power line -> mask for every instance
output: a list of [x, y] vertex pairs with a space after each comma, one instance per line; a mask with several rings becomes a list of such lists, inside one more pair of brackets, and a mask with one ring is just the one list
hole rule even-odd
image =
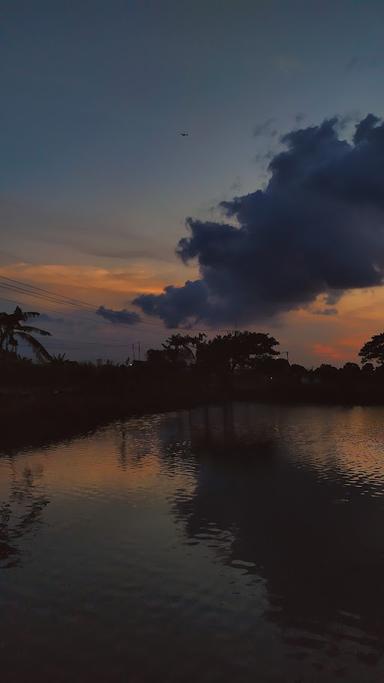
[[[41, 299], [45, 302], [56, 304], [69, 305], [66, 299], [61, 300], [59, 296], [52, 296], [46, 295], [32, 291], [28, 291], [27, 286], [20, 287], [12, 284], [5, 284], [0, 282], [0, 288], [35, 299]], [[91, 309], [85, 308], [74, 303], [70, 304], [81, 312], [90, 313], [93, 315], [97, 315], [95, 308]], [[83, 316], [84, 319], [91, 320], [95, 324], [101, 324], [110, 327], [112, 323], [92, 318], [92, 319], [88, 316]], [[142, 321], [138, 324], [154, 327], [158, 329], [163, 329], [163, 326], [146, 321]], [[18, 305], [21, 302], [3, 297], [0, 293], [0, 298], [5, 301]], [[58, 315], [62, 315], [62, 311], [50, 309], [53, 312], [57, 313]], [[120, 330], [122, 326], [120, 325]]]
[[82, 311], [85, 311], [92, 314], [96, 314], [95, 306], [91, 303], [79, 299], [68, 297], [46, 289], [18, 280], [0, 275], [0, 287], [19, 293], [24, 294], [33, 298], [38, 298], [53, 303], [72, 306]]
[[58, 292], [53, 292], [47, 289], [39, 287], [35, 285], [31, 285], [31, 284], [1, 275], [0, 274], [0, 279], [17, 285], [21, 285], [27, 287], [32, 290], [36, 290], [43, 293], [56, 296], [64, 300], [64, 299], [77, 304], [93, 308], [93, 306], [91, 303], [80, 300], [82, 299], [77, 299], [63, 295], [56, 293]]
[[63, 298], [63, 299], [57, 295], [50, 295], [34, 291], [30, 289], [26, 286], [22, 286], [8, 283], [0, 282], [0, 288], [19, 293], [30, 296], [34, 298], [52, 302], [52, 303], [61, 304], [74, 307], [80, 310], [84, 310], [88, 312], [95, 312], [90, 308], [85, 308], [84, 306]]
[[[107, 326], [110, 328], [110, 323], [103, 320], [95, 319], [88, 316], [83, 315], [81, 320], [90, 320], [94, 324], [98, 325]], [[20, 305], [20, 300], [17, 300], [3, 297], [0, 292], [0, 300], [16, 305]], [[46, 305], [46, 310], [57, 315], [61, 316], [67, 314], [61, 310], [53, 309]]]
[[[96, 311], [94, 305], [79, 299], [68, 297], [56, 293], [44, 288], [11, 278], [0, 275], [0, 288], [19, 294], [51, 303], [72, 307], [79, 311], [96, 315]], [[164, 325], [144, 320], [136, 324], [159, 329], [165, 332]], [[186, 329], [189, 331], [199, 332], [207, 334], [213, 333], [213, 331], [193, 326], [194, 327]], [[215, 328], [215, 332], [228, 332], [228, 328]], [[105, 324], [109, 326], [111, 323], [103, 322], [92, 319], [93, 323]], [[181, 328], [173, 327], [168, 330], [185, 330], [186, 328]], [[4, 300], [11, 301], [10, 299], [2, 299]]]
[[[96, 315], [96, 310], [92, 304], [86, 304], [80, 300], [73, 299], [50, 292], [33, 286], [10, 278], [6, 278], [0, 275], [0, 280], [9, 280], [12, 282], [0, 282], [0, 288], [19, 294], [56, 304], [66, 305], [70, 305], [78, 310]], [[163, 329], [163, 325], [161, 325], [147, 321], [140, 321], [138, 324], [149, 326], [159, 329]], [[102, 324], [111, 325], [105, 322]], [[40, 291], [35, 291], [35, 289], [42, 290]]]

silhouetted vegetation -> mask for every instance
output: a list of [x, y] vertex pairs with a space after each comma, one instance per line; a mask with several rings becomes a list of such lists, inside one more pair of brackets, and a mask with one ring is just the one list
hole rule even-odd
[[381, 333], [372, 337], [362, 348], [359, 353], [363, 363], [367, 363], [371, 360], [380, 364], [384, 364], [384, 333]]
[[105, 421], [130, 414], [173, 409], [217, 401], [240, 400], [283, 402], [359, 404], [384, 403], [384, 335], [377, 335], [359, 351], [364, 364], [348, 362], [340, 369], [325, 363], [311, 370], [280, 357], [277, 340], [268, 334], [253, 332], [234, 332], [208, 339], [206, 335], [174, 334], [163, 343], [162, 348], [148, 350], [147, 360], [121, 363], [103, 362], [94, 363], [72, 361], [61, 355], [38, 354], [39, 362], [20, 357], [11, 338], [17, 333], [30, 334], [37, 329], [24, 326], [25, 314], [16, 309], [11, 321], [2, 319], [0, 362], [0, 406], [2, 443], [9, 445], [59, 438], [92, 428]]
[[36, 327], [24, 324], [29, 320], [39, 317], [40, 313], [33, 311], [25, 312], [17, 305], [14, 312], [10, 314], [3, 312], [0, 313], [0, 350], [16, 354], [18, 346], [19, 338], [29, 345], [37, 359], [41, 361], [50, 360], [51, 356], [45, 348], [32, 334], [38, 334], [44, 336], [50, 336], [50, 332]]

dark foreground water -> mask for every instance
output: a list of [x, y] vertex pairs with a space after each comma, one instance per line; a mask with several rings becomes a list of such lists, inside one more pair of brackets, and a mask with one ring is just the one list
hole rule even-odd
[[303, 682], [330, 681], [383, 682], [384, 674], [384, 408], [284, 407], [243, 404], [140, 418], [113, 425], [86, 438], [0, 458], [0, 682], [130, 682]]

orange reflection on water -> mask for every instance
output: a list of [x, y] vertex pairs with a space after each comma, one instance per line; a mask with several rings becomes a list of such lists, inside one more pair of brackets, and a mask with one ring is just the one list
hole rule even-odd
[[180, 470], [172, 472], [172, 481], [165, 476], [162, 458], [163, 446], [160, 434], [155, 429], [148, 433], [155, 418], [147, 418], [145, 430], [141, 421], [130, 421], [128, 429], [125, 424], [111, 426], [96, 433], [95, 438], [77, 438], [68, 443], [63, 443], [57, 446], [31, 451], [25, 457], [21, 452], [12, 463], [16, 476], [21, 475], [27, 463], [33, 462], [33, 466], [40, 472], [45, 485], [51, 490], [63, 490], [78, 491], [80, 496], [84, 489], [95, 495], [103, 495], [106, 490], [122, 494], [130, 490], [152, 490], [155, 486], [160, 487], [162, 493], [166, 492], [168, 485], [173, 487], [176, 479], [184, 490], [193, 490], [193, 484], [188, 474]]

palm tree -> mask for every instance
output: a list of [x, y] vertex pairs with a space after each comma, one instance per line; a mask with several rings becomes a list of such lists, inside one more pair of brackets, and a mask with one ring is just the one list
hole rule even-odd
[[0, 351], [6, 351], [16, 353], [18, 345], [20, 339], [26, 342], [31, 348], [38, 360], [51, 360], [51, 356], [45, 348], [32, 334], [39, 334], [43, 336], [50, 336], [51, 333], [36, 327], [24, 324], [29, 320], [37, 317], [41, 314], [33, 311], [25, 312], [17, 305], [13, 313], [9, 314], [4, 312], [0, 312]]

